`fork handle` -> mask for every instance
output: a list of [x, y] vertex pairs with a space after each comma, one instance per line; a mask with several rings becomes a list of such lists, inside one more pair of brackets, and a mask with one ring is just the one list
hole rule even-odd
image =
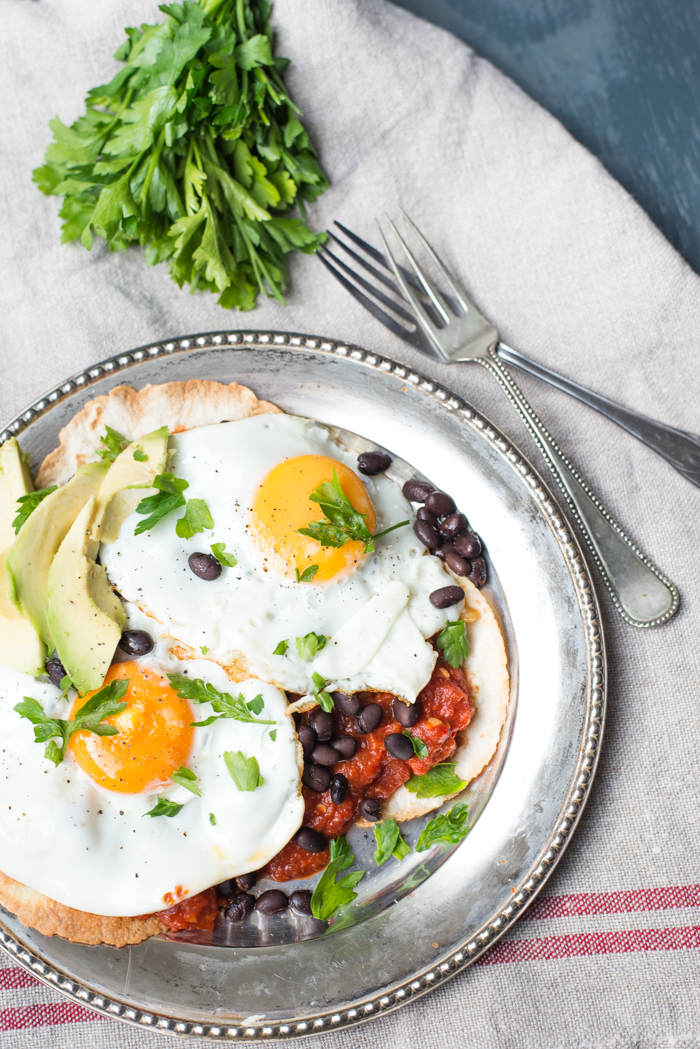
[[499, 359], [517, 367], [570, 395], [602, 414], [626, 430], [663, 458], [689, 481], [700, 487], [700, 437], [685, 432], [650, 419], [589, 390], [528, 358], [500, 342], [497, 349]]
[[679, 603], [679, 592], [638, 549], [603, 507], [568, 459], [559, 448], [524, 396], [508, 371], [498, 358], [494, 349], [489, 355], [478, 359], [495, 377], [518, 412], [549, 466], [568, 505], [582, 532], [614, 603], [621, 615], [629, 624], [639, 627], [651, 627], [666, 621], [675, 613]]

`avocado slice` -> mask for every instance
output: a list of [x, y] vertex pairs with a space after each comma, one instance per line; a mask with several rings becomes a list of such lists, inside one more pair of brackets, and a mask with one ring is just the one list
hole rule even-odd
[[[156, 475], [163, 472], [166, 463], [169, 432], [166, 426], [142, 437], [128, 445], [110, 466], [97, 494], [96, 523], [100, 526], [99, 538], [102, 543], [114, 543], [118, 537], [121, 525], [146, 494], [143, 489], [151, 488]], [[146, 458], [134, 459], [135, 453]]]
[[120, 600], [110, 589], [104, 568], [94, 562], [98, 547], [97, 499], [91, 496], [76, 518], [53, 559], [48, 576], [48, 602], [46, 612], [47, 624], [59, 657], [74, 685], [83, 693], [100, 687], [108, 670], [125, 624], [125, 614]]
[[17, 503], [18, 497], [34, 491], [33, 479], [24, 455], [15, 437], [11, 438], [0, 447], [0, 552], [6, 551], [12, 544], [16, 536], [12, 523], [19, 510]]
[[23, 525], [8, 552], [5, 561], [10, 584], [10, 598], [28, 618], [47, 647], [52, 651], [53, 645], [46, 617], [47, 594], [49, 571], [54, 557], [87, 500], [97, 492], [110, 466], [106, 461], [82, 466], [68, 482], [43, 500]]
[[24, 456], [16, 439], [11, 437], [0, 449], [0, 663], [20, 672], [38, 676], [43, 672], [46, 655], [45, 648], [34, 627], [26, 617], [11, 601], [9, 581], [5, 569], [5, 555], [15, 538], [12, 523], [18, 511], [17, 498], [34, 490], [33, 480]]

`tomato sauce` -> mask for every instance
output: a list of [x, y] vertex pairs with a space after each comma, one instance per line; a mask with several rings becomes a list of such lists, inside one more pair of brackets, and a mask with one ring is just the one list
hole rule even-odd
[[[385, 736], [404, 731], [393, 715], [394, 695], [389, 693], [358, 693], [362, 703], [378, 703], [384, 712], [380, 726], [369, 734], [359, 734], [353, 730], [354, 719], [334, 709], [335, 734], [354, 736], [358, 746], [355, 755], [332, 766], [332, 773], [341, 773], [346, 777], [349, 787], [345, 802], [334, 806], [328, 790], [320, 794], [303, 787], [305, 806], [304, 825], [312, 827], [332, 839], [343, 834], [354, 817], [363, 798], [386, 799], [414, 774], [422, 775], [438, 763], [449, 760], [457, 746], [456, 735], [468, 726], [474, 711], [466, 679], [461, 668], [453, 668], [439, 657], [431, 678], [418, 697], [422, 713], [410, 731], [412, 735], [422, 740], [428, 749], [428, 756], [422, 760], [415, 756], [406, 762], [391, 756], [384, 746]], [[329, 852], [311, 853], [300, 848], [293, 839], [261, 870], [261, 876], [281, 881], [310, 877], [329, 863]], [[303, 714], [302, 722], [308, 721], [308, 714]]]
[[172, 931], [193, 930], [213, 930], [219, 911], [219, 895], [216, 888], [210, 888], [184, 900], [167, 909], [156, 913], [156, 917]]

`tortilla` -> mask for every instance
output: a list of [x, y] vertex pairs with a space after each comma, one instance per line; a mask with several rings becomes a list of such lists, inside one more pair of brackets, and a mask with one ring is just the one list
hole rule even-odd
[[[465, 590], [465, 604], [460, 618], [465, 619], [469, 646], [469, 655], [463, 664], [475, 710], [474, 715], [450, 761], [457, 763], [454, 772], [459, 778], [468, 783], [482, 771], [494, 755], [506, 716], [510, 687], [505, 640], [496, 614], [484, 595], [466, 577], [455, 577], [457, 584]], [[384, 818], [392, 817], [400, 822], [414, 818], [441, 806], [449, 798], [457, 795], [421, 799], [402, 785], [383, 805], [382, 814]]]
[[140, 943], [144, 940], [167, 931], [167, 927], [154, 915], [131, 917], [108, 917], [83, 912], [56, 902], [35, 890], [8, 877], [0, 872], [0, 904], [16, 916], [24, 924], [47, 936], [58, 935], [70, 941], [90, 945], [106, 944], [117, 947]]
[[[79, 466], [98, 459], [97, 449], [107, 425], [131, 441], [165, 425], [171, 433], [281, 410], [269, 402], [258, 399], [251, 390], [234, 382], [228, 385], [204, 379], [147, 386], [138, 392], [129, 386], [117, 386], [107, 394], [94, 398], [59, 432], [59, 446], [44, 459], [36, 479], [37, 488], [66, 483]], [[467, 782], [477, 776], [494, 756], [506, 715], [509, 693], [509, 679], [506, 648], [498, 617], [486, 598], [467, 578], [453, 577], [466, 593], [462, 618], [466, 621], [470, 651], [464, 667], [476, 711], [451, 760], [456, 762], [455, 774]], [[95, 945], [102, 943], [118, 947], [135, 944], [168, 929], [155, 915], [135, 917], [107, 917], [83, 912], [58, 903], [0, 872], [0, 904], [26, 924], [45, 935], [59, 935], [73, 942]], [[441, 806], [448, 797], [420, 799], [402, 785], [383, 805], [383, 816], [405, 822]], [[305, 697], [290, 708], [304, 710], [317, 704]]]
[[36, 479], [36, 488], [65, 484], [82, 464], [98, 460], [97, 447], [109, 426], [131, 442], [163, 426], [173, 433], [226, 421], [235, 421], [261, 414], [281, 411], [278, 407], [257, 397], [250, 389], [235, 382], [228, 385], [213, 381], [196, 379], [185, 382], [174, 382], [146, 386], [138, 391], [127, 385], [116, 386], [109, 393], [90, 400], [59, 433], [59, 446], [44, 459]]

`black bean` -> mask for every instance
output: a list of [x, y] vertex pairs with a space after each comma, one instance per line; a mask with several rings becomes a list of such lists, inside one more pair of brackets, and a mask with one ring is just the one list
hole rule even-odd
[[361, 710], [361, 703], [358, 697], [354, 695], [350, 695], [337, 691], [331, 694], [333, 699], [335, 708], [342, 714], [350, 716], [356, 715]]
[[384, 740], [384, 747], [391, 756], [404, 761], [407, 761], [414, 756], [414, 752], [413, 745], [410, 739], [402, 733], [393, 733], [386, 736]]
[[256, 885], [258, 873], [254, 871], [236, 877], [235, 880], [236, 884], [241, 891], [245, 891]]
[[444, 561], [446, 558], [448, 553], [454, 552], [455, 548], [451, 542], [443, 542], [437, 549], [433, 551], [435, 555]]
[[294, 837], [295, 842], [304, 850], [311, 853], [318, 853], [323, 852], [326, 848], [328, 843], [324, 835], [311, 827], [302, 826], [296, 833]]
[[383, 715], [383, 708], [378, 704], [374, 703], [370, 703], [363, 707], [360, 713], [354, 720], [354, 727], [355, 731], [361, 734], [367, 734], [375, 730], [381, 722]]
[[396, 721], [405, 728], [410, 728], [415, 724], [420, 715], [420, 707], [418, 702], [409, 705], [402, 701], [400, 698], [396, 697], [393, 702], [393, 714]]
[[392, 460], [388, 453], [376, 451], [377, 452], [365, 452], [359, 455], [358, 460], [358, 468], [361, 473], [372, 476], [386, 471], [391, 464]]
[[57, 656], [53, 656], [45, 663], [45, 668], [50, 680], [56, 687], [60, 687], [61, 682], [66, 675], [65, 669], [61, 661]]
[[271, 915], [279, 913], [287, 908], [289, 904], [288, 896], [280, 890], [272, 889], [264, 892], [259, 896], [255, 902], [255, 909], [260, 913], [264, 915]]
[[220, 563], [213, 555], [203, 552], [193, 552], [188, 559], [188, 563], [191, 570], [198, 578], [209, 581], [215, 580], [221, 575], [222, 567]]
[[477, 557], [471, 562], [471, 566], [468, 577], [473, 584], [479, 588], [483, 586], [487, 579], [487, 568], [485, 560], [481, 557]]
[[434, 490], [425, 500], [425, 504], [427, 509], [441, 517], [443, 516], [450, 515], [455, 512], [456, 508], [454, 501], [448, 494]]
[[299, 726], [297, 734], [303, 749], [304, 757], [306, 758], [310, 757], [317, 742], [317, 736], [315, 731], [309, 724]]
[[324, 766], [331, 766], [341, 760], [340, 754], [330, 745], [326, 743], [318, 743], [315, 747], [311, 756], [313, 761], [318, 764]]
[[330, 770], [326, 767], [311, 762], [307, 762], [302, 777], [303, 784], [317, 793], [321, 793], [327, 790], [330, 784], [331, 776]]
[[426, 522], [436, 528], [438, 524], [438, 519], [436, 515], [430, 512], [425, 506], [420, 506], [416, 513], [417, 520], [418, 519]]
[[402, 490], [403, 494], [409, 501], [423, 503], [429, 494], [434, 491], [434, 486], [428, 482], [414, 478], [404, 483]]
[[143, 630], [127, 630], [122, 633], [118, 646], [125, 653], [132, 656], [139, 657], [147, 654], [153, 650], [154, 646], [154, 641], [150, 634]]
[[330, 739], [333, 734], [334, 726], [332, 715], [329, 713], [319, 709], [315, 709], [309, 714], [308, 723], [315, 731], [319, 741], [324, 742]]
[[217, 887], [220, 893], [226, 896], [231, 896], [237, 892], [237, 885], [235, 879], [229, 879], [217, 885]]
[[432, 592], [429, 597], [431, 604], [438, 609], [445, 609], [453, 606], [461, 602], [464, 598], [464, 591], [459, 586], [453, 585], [440, 588]]
[[379, 800], [374, 798], [365, 798], [360, 803], [358, 807], [358, 814], [364, 819], [370, 822], [377, 822], [380, 818], [381, 808], [381, 804]]
[[414, 523], [413, 528], [414, 532], [417, 537], [427, 548], [432, 550], [439, 546], [441, 541], [440, 535], [436, 527], [425, 521], [417, 519]]
[[347, 778], [341, 773], [337, 773], [331, 778], [330, 791], [331, 800], [334, 804], [339, 805], [343, 803], [347, 795], [349, 787]]
[[229, 922], [237, 924], [244, 920], [252, 911], [256, 902], [254, 897], [246, 892], [242, 892], [233, 897], [231, 901], [224, 911], [224, 918]]
[[305, 915], [312, 915], [311, 902], [312, 892], [309, 890], [296, 890], [289, 896], [289, 904], [292, 909], [298, 913]]
[[454, 546], [458, 553], [466, 559], [471, 560], [477, 557], [481, 554], [482, 546], [478, 535], [472, 532], [468, 532], [458, 536], [454, 542]]
[[449, 539], [452, 539], [464, 532], [468, 524], [466, 516], [459, 512], [455, 512], [446, 517], [439, 525], [439, 529], [442, 535]]
[[357, 748], [357, 741], [351, 736], [336, 736], [331, 739], [330, 744], [338, 753], [341, 760], [348, 760], [352, 758], [356, 752]]
[[446, 555], [445, 562], [452, 572], [459, 576], [464, 576], [468, 574], [469, 570], [469, 562], [462, 557], [454, 550]]

